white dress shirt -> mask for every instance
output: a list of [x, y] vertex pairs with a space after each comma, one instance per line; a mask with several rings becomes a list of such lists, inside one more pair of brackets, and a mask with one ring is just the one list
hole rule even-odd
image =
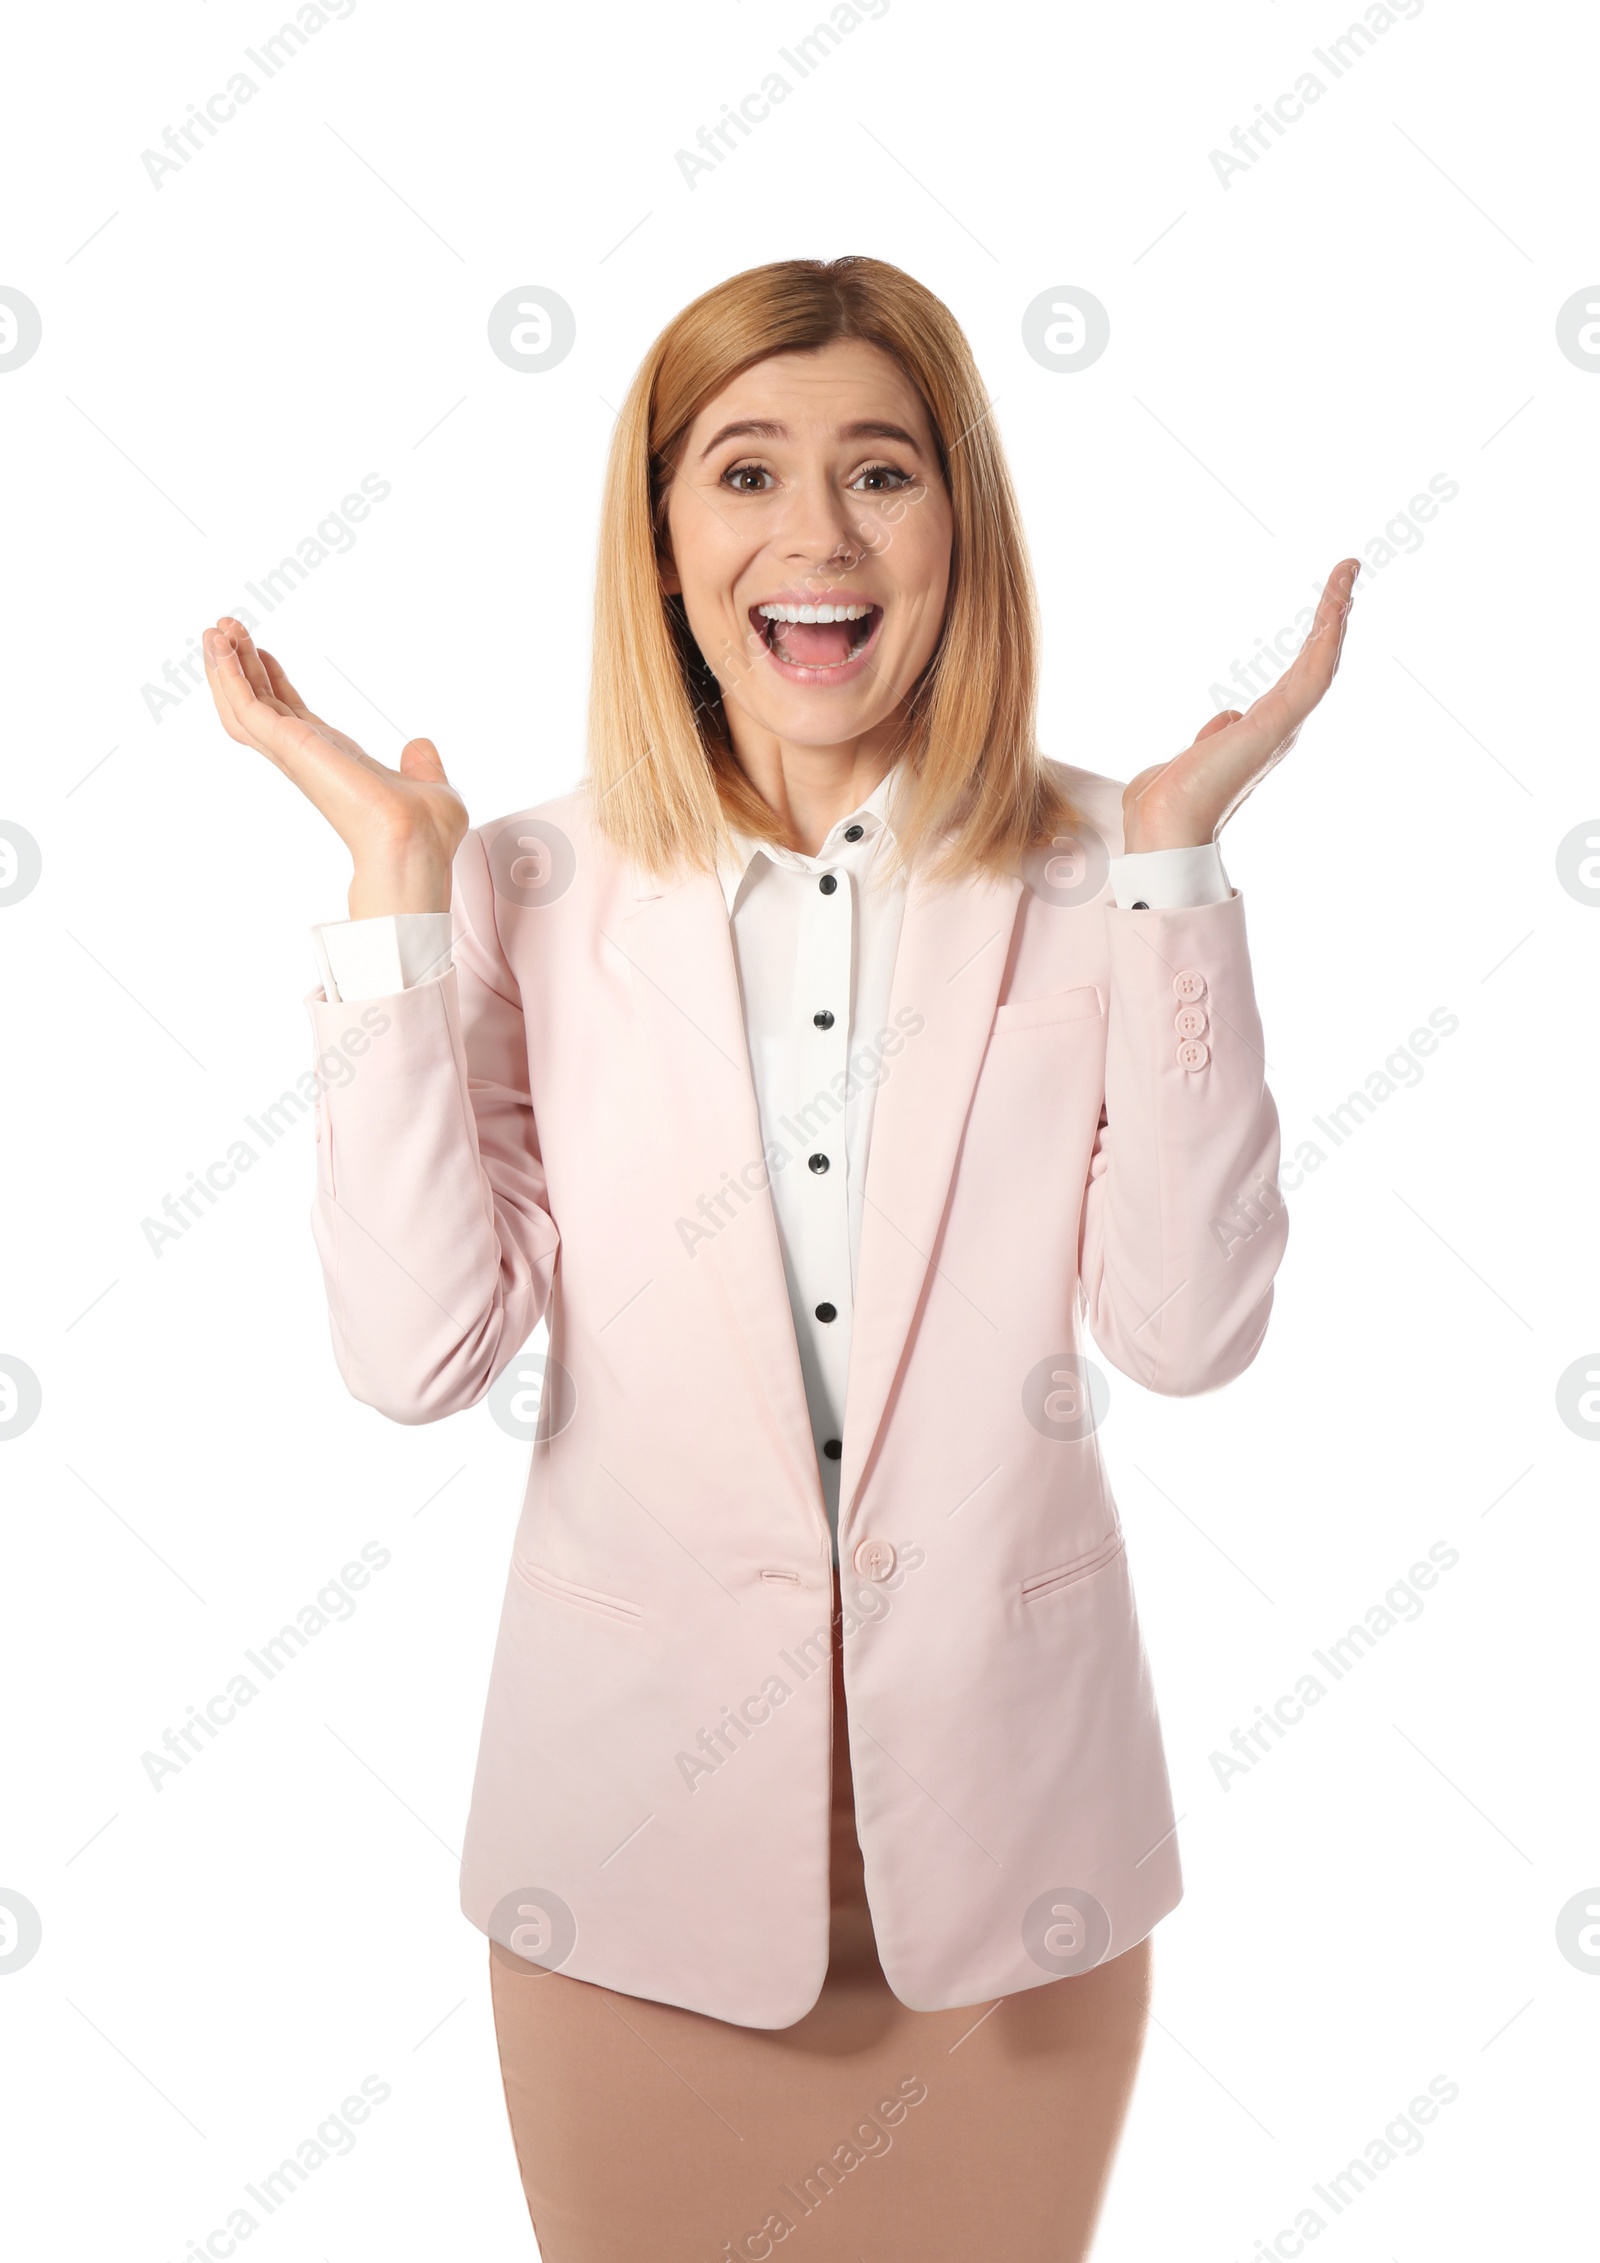
[[[806, 855], [736, 834], [731, 859], [720, 874], [728, 909], [763, 1142], [836, 1563], [838, 1492], [853, 1304], [876, 1089], [894, 1070], [882, 1051], [905, 897], [905, 875], [884, 873], [900, 772], [891, 770], [860, 806], [834, 825], [817, 854]], [[444, 975], [451, 963], [450, 913], [397, 915], [325, 924], [311, 931], [329, 1002], [380, 997]], [[1112, 857], [1109, 884], [1118, 906], [1178, 908], [1227, 899], [1231, 890], [1215, 844]]]

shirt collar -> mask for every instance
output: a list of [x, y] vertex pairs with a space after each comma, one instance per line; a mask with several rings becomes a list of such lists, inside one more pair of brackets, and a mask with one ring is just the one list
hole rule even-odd
[[822, 870], [858, 844], [846, 844], [843, 837], [848, 827], [861, 822], [866, 834], [859, 846], [864, 849], [880, 834], [887, 840], [894, 840], [893, 814], [902, 784], [902, 764], [897, 761], [865, 800], [834, 824], [816, 856], [809, 856], [769, 841], [758, 840], [735, 828], [731, 830], [731, 854], [718, 871], [730, 917], [751, 864], [757, 854], [766, 856], [772, 863], [804, 871]]

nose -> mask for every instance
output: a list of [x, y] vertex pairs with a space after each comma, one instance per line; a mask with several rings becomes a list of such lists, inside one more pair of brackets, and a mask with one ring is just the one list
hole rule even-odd
[[837, 489], [827, 477], [819, 474], [792, 487], [777, 546], [794, 566], [848, 571], [860, 562], [867, 546], [857, 525], [853, 498]]

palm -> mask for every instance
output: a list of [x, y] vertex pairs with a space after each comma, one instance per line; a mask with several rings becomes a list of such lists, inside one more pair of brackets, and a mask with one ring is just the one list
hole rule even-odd
[[395, 842], [417, 844], [447, 865], [468, 826], [467, 811], [448, 782], [431, 741], [413, 739], [402, 751], [399, 769], [391, 769], [308, 708], [273, 655], [258, 650], [240, 622], [226, 618], [204, 638], [208, 678], [221, 721], [229, 737], [260, 752], [298, 786], [330, 822], [358, 859]]
[[1338, 667], [1358, 560], [1346, 559], [1330, 575], [1307, 638], [1285, 674], [1243, 713], [1228, 711], [1212, 718], [1183, 753], [1139, 773], [1123, 791], [1125, 848], [1132, 850], [1209, 842], [1257, 784], [1292, 749], [1303, 722], [1325, 694]]

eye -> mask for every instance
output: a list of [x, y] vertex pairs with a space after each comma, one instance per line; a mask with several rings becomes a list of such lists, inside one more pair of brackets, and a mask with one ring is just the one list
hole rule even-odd
[[731, 466], [722, 473], [720, 483], [730, 485], [733, 492], [750, 494], [768, 491], [764, 485], [744, 483], [749, 482], [770, 482], [773, 478], [768, 468], [758, 462], [745, 462]]
[[895, 492], [901, 487], [910, 484], [911, 476], [895, 467], [885, 464], [875, 464], [863, 468], [851, 483], [852, 488], [861, 488], [864, 482], [872, 483], [862, 491], [873, 493], [884, 493]]

